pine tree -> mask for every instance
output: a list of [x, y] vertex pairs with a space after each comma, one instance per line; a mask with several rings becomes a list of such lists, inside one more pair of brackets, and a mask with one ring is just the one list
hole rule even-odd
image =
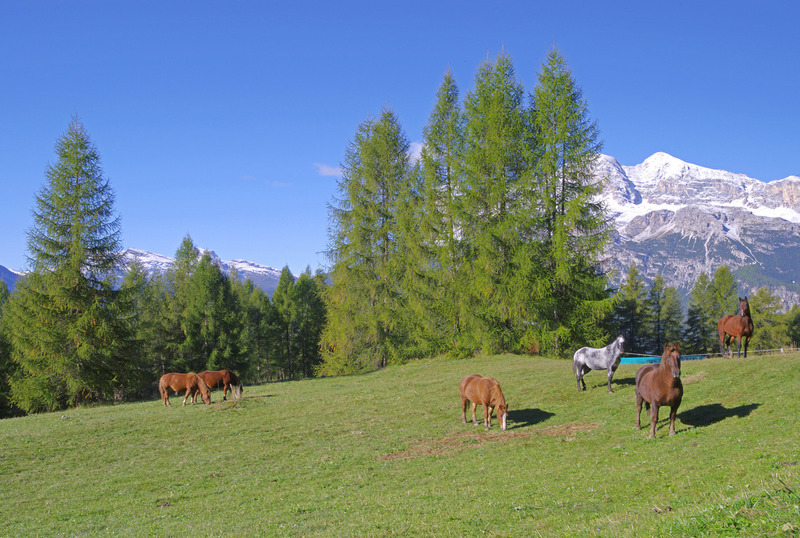
[[755, 350], [765, 350], [778, 349], [790, 346], [789, 326], [790, 318], [788, 314], [782, 313], [783, 307], [780, 298], [766, 287], [761, 287], [749, 299], [752, 318], [757, 324], [749, 348]]
[[330, 236], [331, 284], [325, 294], [328, 318], [322, 338], [323, 360], [320, 371], [325, 374], [355, 372], [383, 366], [401, 359], [405, 337], [396, 330], [396, 323], [401, 313], [402, 294], [397, 284], [398, 272], [394, 258], [400, 245], [396, 242], [398, 198], [409, 171], [409, 144], [393, 112], [385, 110], [378, 121], [369, 120], [362, 123], [348, 148], [338, 189], [339, 201], [330, 206]]
[[11, 347], [6, 326], [6, 318], [3, 313], [4, 307], [10, 296], [7, 285], [4, 281], [0, 280], [0, 418], [2, 418], [13, 415], [15, 410], [11, 398], [9, 381], [15, 371], [15, 364], [12, 360], [11, 355]]
[[534, 93], [530, 120], [533, 138], [532, 155], [535, 167], [530, 188], [535, 190], [537, 203], [531, 208], [538, 213], [540, 222], [533, 232], [543, 245], [538, 258], [544, 261], [539, 274], [534, 277], [540, 288], [539, 315], [549, 330], [549, 348], [554, 352], [577, 345], [571, 341], [578, 335], [584, 340], [599, 336], [591, 333], [591, 327], [610, 312], [612, 306], [607, 294], [605, 277], [597, 266], [610, 236], [611, 226], [603, 207], [596, 197], [602, 189], [602, 183], [593, 177], [593, 164], [602, 147], [596, 123], [590, 119], [587, 105], [564, 60], [556, 50], [551, 50], [540, 72]]
[[186, 307], [181, 316], [181, 326], [185, 337], [180, 346], [181, 361], [179, 365], [182, 371], [218, 370], [224, 368], [239, 370], [243, 359], [240, 353], [240, 321], [239, 316], [240, 308], [231, 289], [229, 279], [212, 261], [209, 253], [205, 253], [196, 266], [188, 283]]
[[17, 405], [28, 412], [57, 409], [87, 401], [109, 399], [136, 373], [135, 366], [130, 360], [128, 315], [125, 297], [115, 285], [113, 270], [119, 264], [120, 224], [114, 210], [114, 195], [108, 180], [103, 177], [99, 155], [82, 124], [75, 117], [56, 144], [57, 161], [46, 169], [46, 182], [35, 198], [34, 225], [28, 233], [28, 243], [30, 271], [18, 287], [11, 302], [10, 328], [13, 360], [19, 365], [19, 375], [12, 387], [12, 398]]
[[616, 331], [625, 337], [625, 347], [627, 351], [638, 353], [649, 353], [648, 331], [651, 321], [649, 315], [649, 307], [647, 299], [647, 291], [645, 283], [635, 265], [631, 263], [624, 283], [620, 288], [617, 295], [617, 301], [614, 311], [614, 324]]
[[714, 273], [712, 284], [712, 290], [713, 301], [711, 304], [711, 318], [716, 318], [717, 322], [724, 315], [738, 313], [738, 309], [739, 303], [736, 282], [728, 266], [721, 266]]
[[693, 353], [707, 353], [719, 349], [719, 342], [717, 334], [717, 324], [718, 318], [715, 303], [715, 293], [713, 283], [706, 273], [701, 272], [691, 291], [687, 315], [686, 330], [684, 338], [687, 345], [687, 350]]
[[305, 271], [299, 276], [292, 290], [294, 324], [296, 328], [295, 338], [296, 346], [296, 362], [298, 369], [298, 373], [305, 377], [311, 377], [321, 358], [319, 350], [319, 343], [322, 329], [325, 322], [325, 306], [322, 298], [325, 276], [320, 272], [312, 276], [310, 268], [308, 266]]
[[282, 370], [282, 377], [289, 378], [296, 376], [297, 368], [295, 363], [296, 351], [296, 323], [295, 319], [293, 293], [295, 279], [286, 265], [282, 270], [278, 285], [272, 296], [272, 302], [278, 315], [279, 336], [278, 341], [278, 352], [275, 358], [276, 365]]

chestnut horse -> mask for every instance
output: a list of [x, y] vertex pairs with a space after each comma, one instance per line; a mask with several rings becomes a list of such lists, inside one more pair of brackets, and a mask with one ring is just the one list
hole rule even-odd
[[479, 424], [476, 418], [476, 408], [478, 404], [483, 405], [484, 415], [484, 429], [488, 431], [491, 425], [491, 416], [494, 409], [502, 430], [505, 431], [507, 427], [508, 406], [505, 401], [504, 396], [498, 382], [495, 379], [474, 374], [463, 378], [460, 384], [460, 393], [462, 404], [462, 422], [466, 424], [466, 411], [468, 402], [472, 402], [472, 417], [474, 426]]
[[670, 422], [669, 435], [675, 435], [675, 417], [683, 395], [683, 387], [680, 378], [680, 366], [681, 360], [678, 343], [666, 343], [660, 364], [648, 364], [638, 370], [635, 377], [636, 413], [635, 425], [637, 430], [641, 429], [640, 424], [640, 418], [643, 401], [650, 415], [651, 423], [649, 438], [655, 438], [655, 434], [660, 406], [670, 406]]
[[[726, 315], [721, 318], [718, 323], [718, 333], [720, 341], [721, 356], [726, 357], [726, 347], [729, 347], [733, 338], [736, 338], [738, 346], [737, 357], [741, 357], [742, 341], [744, 338], [744, 357], [747, 358], [747, 350], [749, 341], [753, 334], [754, 326], [752, 321], [748, 299], [739, 297], [739, 307], [740, 315]], [[730, 354], [732, 358], [732, 348]]]
[[209, 387], [196, 373], [166, 373], [160, 379], [159, 384], [159, 388], [164, 406], [171, 406], [169, 399], [169, 391], [171, 390], [176, 393], [185, 390], [185, 396], [183, 402], [184, 407], [190, 395], [193, 395], [191, 404], [195, 403], [197, 393], [199, 390], [203, 402], [207, 405], [211, 403]]
[[227, 391], [231, 390], [233, 397], [238, 400], [242, 397], [242, 384], [237, 375], [233, 371], [226, 369], [218, 371], [204, 371], [198, 374], [211, 389], [218, 388], [223, 388], [223, 401], [226, 401]]

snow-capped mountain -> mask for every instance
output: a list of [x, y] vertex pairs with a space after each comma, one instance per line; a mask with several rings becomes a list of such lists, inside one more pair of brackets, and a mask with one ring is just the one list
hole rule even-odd
[[[223, 273], [230, 275], [234, 273], [242, 280], [249, 280], [255, 285], [271, 296], [278, 284], [282, 270], [239, 259], [228, 261], [221, 260], [215, 252], [203, 249], [198, 249], [198, 259], [207, 253], [211, 256], [211, 261], [221, 269]], [[166, 256], [138, 249], [129, 248], [123, 252], [123, 265], [120, 275], [126, 271], [134, 259], [138, 260], [149, 274], [164, 274], [171, 268], [175, 260]]]
[[745, 175], [706, 168], [682, 161], [665, 153], [656, 153], [637, 166], [624, 166], [611, 156], [601, 155], [595, 164], [595, 176], [604, 181], [603, 200], [615, 224], [615, 237], [608, 251], [607, 268], [615, 270], [614, 281], [619, 284], [633, 262], [648, 282], [660, 273], [668, 284], [687, 294], [702, 271], [711, 276], [720, 265], [728, 265], [739, 282], [741, 294], [748, 294], [763, 286], [769, 287], [789, 306], [800, 300], [800, 177], [792, 176], [777, 181], [763, 182]]

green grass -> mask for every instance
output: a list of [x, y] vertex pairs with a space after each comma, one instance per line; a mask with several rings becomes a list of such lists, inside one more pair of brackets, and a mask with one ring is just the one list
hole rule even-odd
[[[684, 394], [674, 437], [668, 437], [667, 412], [662, 410], [655, 441], [634, 428], [634, 365], [620, 367], [613, 383], [615, 394], [606, 392], [604, 372], [587, 374], [588, 392], [579, 393], [568, 361], [510, 356], [457, 360], [427, 360], [359, 376], [305, 380], [246, 387], [242, 402], [220, 402], [221, 393], [215, 390], [213, 406], [180, 407], [181, 398], [172, 397], [173, 408], [164, 408], [158, 400], [0, 420], [0, 535], [116, 534], [131, 535], [322, 535], [551, 536], [574, 535], [633, 536], [779, 536], [800, 534], [800, 400], [797, 389], [797, 354], [731, 360], [683, 361]], [[490, 432], [460, 422], [459, 380], [471, 372], [497, 377], [510, 404], [509, 430], [501, 432], [495, 422]]]

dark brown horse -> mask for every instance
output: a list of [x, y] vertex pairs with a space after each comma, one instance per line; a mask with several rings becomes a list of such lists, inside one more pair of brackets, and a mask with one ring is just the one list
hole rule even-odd
[[166, 373], [160, 379], [159, 384], [159, 388], [164, 406], [171, 406], [169, 399], [169, 391], [171, 390], [177, 393], [185, 390], [185, 396], [183, 402], [184, 407], [188, 398], [192, 395], [192, 404], [195, 403], [197, 392], [200, 392], [202, 400], [206, 405], [211, 403], [209, 387], [200, 376], [194, 373]]
[[226, 369], [218, 371], [204, 371], [198, 374], [211, 389], [218, 388], [223, 388], [223, 402], [226, 398], [228, 390], [231, 390], [233, 397], [238, 400], [242, 397], [242, 384], [237, 375], [233, 371]]
[[462, 404], [462, 422], [466, 424], [466, 411], [468, 402], [472, 402], [472, 417], [474, 426], [479, 424], [476, 418], [476, 408], [478, 404], [483, 405], [485, 431], [491, 427], [491, 416], [494, 409], [502, 430], [505, 431], [507, 426], [508, 405], [506, 403], [498, 382], [495, 379], [474, 374], [463, 378], [460, 384], [460, 393]]
[[636, 410], [636, 430], [640, 429], [640, 416], [643, 401], [650, 415], [651, 423], [649, 438], [655, 438], [655, 434], [660, 406], [670, 406], [670, 422], [669, 435], [675, 435], [675, 417], [683, 395], [683, 387], [680, 378], [680, 365], [681, 361], [678, 343], [666, 343], [660, 364], [651, 364], [644, 366], [637, 371], [635, 378]]
[[[739, 315], [726, 315], [721, 318], [718, 323], [718, 333], [720, 341], [721, 356], [726, 357], [726, 348], [730, 346], [732, 338], [736, 338], [738, 346], [737, 357], [741, 357], [742, 340], [744, 340], [744, 357], [747, 358], [747, 350], [749, 342], [753, 334], [754, 326], [752, 321], [748, 299], [739, 297]], [[732, 348], [730, 354], [732, 358]]]

